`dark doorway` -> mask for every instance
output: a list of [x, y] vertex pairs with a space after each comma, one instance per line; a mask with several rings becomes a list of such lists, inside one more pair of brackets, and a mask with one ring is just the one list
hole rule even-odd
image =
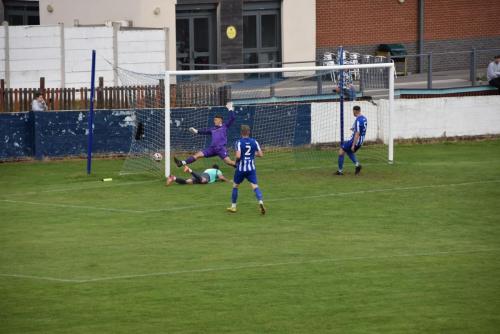
[[190, 70], [211, 69], [210, 65], [215, 63], [216, 55], [216, 36], [215, 15], [215, 10], [211, 10], [211, 7], [191, 9], [187, 6], [177, 6], [176, 19], [176, 44], [177, 70]]
[[252, 67], [271, 67], [274, 63], [276, 67], [281, 60], [281, 36], [280, 5], [276, 2], [266, 2], [264, 3], [250, 3], [244, 5], [243, 22], [243, 58], [246, 65], [256, 64]]

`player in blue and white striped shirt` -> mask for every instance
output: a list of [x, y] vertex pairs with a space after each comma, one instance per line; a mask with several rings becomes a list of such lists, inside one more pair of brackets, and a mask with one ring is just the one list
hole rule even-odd
[[350, 139], [346, 142], [342, 143], [341, 147], [338, 153], [338, 171], [334, 174], [339, 175], [343, 175], [344, 154], [346, 153], [355, 165], [355, 175], [359, 175], [362, 167], [359, 163], [356, 157], [355, 152], [359, 150], [362, 146], [365, 138], [367, 127], [367, 120], [365, 116], [361, 114], [361, 108], [358, 106], [353, 106], [353, 114], [356, 118], [352, 128], [352, 135]]
[[236, 161], [236, 168], [233, 180], [232, 201], [231, 207], [227, 208], [227, 211], [234, 213], [237, 211], [236, 206], [238, 194], [238, 186], [246, 179], [249, 181], [258, 201], [261, 214], [265, 214], [266, 210], [264, 206], [262, 193], [258, 185], [255, 162], [255, 157], [262, 157], [263, 153], [258, 142], [254, 138], [250, 138], [250, 127], [246, 125], [241, 125], [241, 134], [242, 138], [237, 141], [235, 149]]

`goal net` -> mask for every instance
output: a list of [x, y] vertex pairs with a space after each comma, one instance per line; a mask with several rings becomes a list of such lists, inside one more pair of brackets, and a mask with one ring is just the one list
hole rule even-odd
[[[234, 159], [234, 144], [238, 137], [241, 124], [249, 125], [252, 130], [251, 136], [257, 139], [267, 157], [259, 162], [259, 169], [302, 168], [336, 168], [337, 152], [341, 142], [350, 140], [354, 118], [352, 110], [356, 104], [369, 121], [363, 148], [357, 152], [358, 158], [362, 164], [393, 162], [393, 141], [391, 133], [391, 119], [394, 94], [393, 63], [375, 64], [318, 66], [319, 67], [181, 71], [172, 71], [159, 75], [138, 73], [117, 68], [122, 87], [127, 86], [127, 126], [131, 128], [130, 150], [122, 169], [122, 174], [145, 173], [160, 177], [170, 175], [176, 167], [172, 160], [174, 156], [184, 160], [195, 153], [209, 147], [212, 139], [210, 135], [191, 133], [189, 128], [206, 129], [214, 126], [214, 117], [220, 114], [227, 123], [232, 116], [226, 106], [228, 102], [233, 102], [235, 119], [227, 131], [227, 147], [230, 158]], [[192, 169], [204, 169], [216, 162], [221, 168], [224, 164], [218, 156], [194, 161]], [[345, 79], [344, 87], [340, 90], [338, 78], [343, 75]], [[356, 72], [356, 79], [350, 76]]]

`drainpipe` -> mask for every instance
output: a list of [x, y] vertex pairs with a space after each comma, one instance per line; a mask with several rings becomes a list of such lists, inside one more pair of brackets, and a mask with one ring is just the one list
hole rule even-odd
[[[424, 23], [425, 19], [424, 8], [424, 1], [426, 0], [419, 0], [418, 2], [419, 20], [419, 24], [418, 22], [419, 27], [418, 46], [418, 53], [423, 55], [424, 51]], [[419, 73], [422, 73], [424, 70], [424, 58], [421, 56], [418, 57], [419, 61], [418, 63]]]

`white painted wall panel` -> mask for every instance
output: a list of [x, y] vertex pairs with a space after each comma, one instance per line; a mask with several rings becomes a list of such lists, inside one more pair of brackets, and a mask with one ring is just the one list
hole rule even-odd
[[[434, 138], [460, 136], [495, 135], [500, 134], [500, 96], [491, 96], [434, 98], [422, 99], [403, 99], [395, 100], [395, 116], [393, 120], [393, 133], [395, 139]], [[311, 107], [311, 137], [312, 143], [339, 142], [339, 103], [313, 103]], [[368, 118], [368, 127], [366, 140], [382, 139], [386, 141], [388, 134], [387, 122], [388, 100], [377, 101], [377, 106], [365, 101], [347, 102], [345, 106], [345, 123], [344, 130], [345, 138], [349, 138], [353, 119], [351, 111], [353, 103], [361, 106], [363, 113]]]
[[164, 47], [163, 42], [157, 41], [130, 41], [132, 42], [122, 43], [119, 46], [120, 53], [121, 52], [142, 52], [146, 50], [151, 51], [164, 51]]
[[40, 37], [38, 38], [47, 37], [51, 37], [58, 36], [60, 29], [58, 25], [53, 25], [49, 26], [9, 26], [9, 36], [12, 38], [20, 39], [28, 37]]
[[119, 52], [119, 61], [120, 65], [125, 64], [134, 64], [155, 63], [159, 63], [164, 62], [165, 57], [165, 53], [161, 52], [151, 51], [152, 52], [140, 53], [125, 53]]
[[396, 101], [396, 114], [394, 132], [395, 138], [432, 138], [446, 136], [469, 136], [491, 134], [500, 134], [500, 96], [483, 96], [479, 97], [454, 97], [431, 99], [401, 99]]
[[154, 41], [164, 41], [165, 34], [164, 30], [120, 30], [118, 33], [118, 41], [120, 42], [143, 41], [143, 40]]
[[11, 88], [39, 88], [40, 76], [45, 78], [46, 87], [59, 87], [59, 83], [60, 84], [58, 75], [60, 70], [53, 71], [47, 70], [36, 70], [32, 71], [23, 71], [19, 72], [11, 73]]
[[65, 27], [65, 38], [70, 39], [86, 39], [107, 38], [113, 38], [113, 27]]
[[[338, 142], [340, 137], [340, 102], [326, 102], [324, 103], [313, 103], [311, 106], [311, 141], [313, 144]], [[370, 102], [362, 101], [344, 102], [344, 140], [350, 138], [351, 134], [351, 128], [354, 122], [354, 118], [352, 112], [352, 108], [355, 104], [360, 106], [363, 114], [368, 118], [368, 127], [365, 139], [371, 141], [378, 139], [382, 139], [382, 135], [379, 130], [379, 109]]]
[[65, 39], [65, 50], [82, 50], [103, 49], [112, 49], [113, 43], [112, 38], [96, 38], [92, 39]]
[[22, 60], [10, 60], [10, 69], [13, 73], [11, 74], [15, 75], [14, 72], [22, 71], [25, 72], [37, 70], [41, 69], [48, 70], [60, 70], [60, 59], [26, 59]]
[[[61, 28], [57, 25], [51, 26], [28, 26], [10, 27], [10, 54], [11, 88], [37, 87], [40, 76], [44, 76], [48, 87], [61, 87]], [[113, 27], [64, 27], [65, 81], [66, 87], [74, 87], [89, 86], [92, 49], [96, 50], [96, 77], [103, 76], [106, 85], [112, 85], [114, 73], [112, 69], [113, 55]], [[152, 30], [121, 30], [117, 32], [118, 60], [118, 66], [137, 72], [152, 73], [158, 74], [165, 71], [165, 33], [164, 29]], [[0, 76], [5, 77], [3, 60], [4, 54], [0, 51]], [[5, 45], [0, 37], [0, 45]], [[4, 33], [3, 26], [0, 32]]]
[[12, 60], [35, 60], [56, 59], [60, 59], [60, 54], [61, 52], [59, 47], [55, 48], [41, 48], [36, 50], [16, 49], [10, 49], [10, 56]]

